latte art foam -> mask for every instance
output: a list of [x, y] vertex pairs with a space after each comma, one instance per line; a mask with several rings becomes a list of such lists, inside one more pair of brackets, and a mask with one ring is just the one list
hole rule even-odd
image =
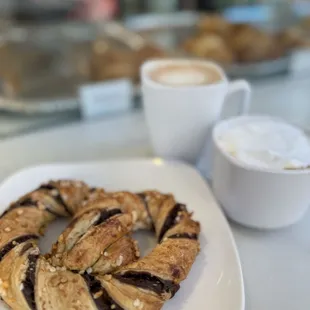
[[191, 86], [209, 84], [215, 83], [221, 80], [222, 78], [219, 72], [214, 68], [210, 66], [205, 65], [193, 64], [176, 63], [172, 64], [163, 65], [152, 70], [149, 74], [150, 78], [154, 81], [163, 85], [176, 87], [181, 86]]
[[168, 72], [162, 75], [160, 79], [161, 83], [172, 85], [179, 85], [198, 84], [202, 84], [206, 82], [206, 76], [202, 73], [189, 70], [181, 70], [183, 69], [176, 71]]

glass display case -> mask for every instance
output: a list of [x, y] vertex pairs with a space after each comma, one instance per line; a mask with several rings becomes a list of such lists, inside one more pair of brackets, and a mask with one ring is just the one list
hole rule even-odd
[[[139, 66], [144, 60], [154, 57], [197, 57], [219, 61], [207, 51], [210, 43], [219, 42], [227, 47], [230, 43], [207, 32], [200, 33], [199, 25], [208, 12], [216, 11], [231, 24], [242, 24], [249, 28], [249, 24], [260, 29], [258, 36], [266, 43], [276, 46], [272, 40], [284, 43], [290, 47], [278, 54], [282, 57], [261, 58], [254, 62], [241, 63], [234, 60], [228, 64], [221, 63], [231, 77], [249, 78], [255, 83], [272, 82], [274, 77], [288, 77], [292, 66], [292, 58], [297, 46], [310, 47], [310, 19], [306, 17], [305, 2], [292, 5], [285, 1], [260, 2], [256, 1], [239, 1], [199, 1], [175, 0], [167, 1], [117, 0], [99, 1], [109, 3], [108, 12], [92, 20], [80, 11], [88, 0], [52, 1], [40, 2], [39, 6], [36, 1], [6, 1], [0, 3], [4, 8], [0, 17], [0, 56], [2, 60], [0, 67], [1, 86], [0, 91], [0, 110], [28, 114], [48, 114], [58, 112], [78, 111], [80, 105], [79, 90], [82, 85], [99, 83], [125, 78], [133, 82], [135, 95], [139, 95]], [[256, 51], [264, 44], [251, 44], [249, 39], [241, 38], [245, 46], [253, 45]], [[124, 17], [116, 22], [106, 22], [113, 16]], [[199, 36], [209, 37], [205, 42], [196, 40]], [[196, 46], [193, 50], [187, 43], [191, 42]], [[282, 30], [287, 30], [281, 38]], [[268, 37], [271, 32], [273, 38]]]

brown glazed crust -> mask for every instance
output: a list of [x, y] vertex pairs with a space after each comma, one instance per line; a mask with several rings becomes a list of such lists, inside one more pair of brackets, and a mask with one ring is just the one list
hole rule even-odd
[[27, 206], [27, 201], [30, 203], [28, 204], [34, 206], [38, 205], [41, 209], [45, 209], [55, 216], [69, 216], [69, 214], [64, 207], [62, 203], [58, 197], [59, 193], [51, 190], [43, 189], [38, 189], [24, 196], [16, 202], [10, 207], [15, 207], [19, 204], [26, 204]]
[[[12, 309], [21, 310], [27, 309], [31, 309], [28, 304], [22, 292], [23, 288], [23, 279], [24, 281], [28, 265], [28, 256], [32, 253], [39, 254], [39, 249], [35, 247], [34, 241], [32, 240], [19, 244], [12, 250], [8, 253], [0, 263], [0, 294], [2, 298]], [[25, 248], [29, 248], [25, 251], [24, 250]]]
[[110, 219], [104, 223], [100, 225], [96, 226], [90, 228], [86, 234], [80, 239], [70, 251], [65, 254], [63, 259], [63, 263], [68, 269], [75, 270], [85, 270], [90, 267], [94, 265], [98, 259], [102, 256], [106, 248], [107, 248], [123, 236], [130, 232], [132, 228], [131, 216], [127, 214], [121, 214]]
[[160, 234], [166, 219], [167, 218], [169, 214], [175, 206], [176, 204], [176, 202], [173, 196], [170, 196], [162, 202], [160, 208], [158, 208], [158, 210], [156, 220], [154, 223], [156, 235], [158, 238]]
[[177, 224], [170, 229], [164, 234], [163, 239], [164, 240], [167, 238], [180, 234], [184, 234], [185, 233], [191, 235], [196, 235], [198, 236], [200, 232], [200, 227], [199, 223], [191, 219], [190, 215], [189, 214], [185, 212], [181, 212], [179, 216]]
[[89, 193], [89, 188], [85, 183], [81, 181], [62, 180], [60, 181], [51, 181], [50, 184], [54, 186], [58, 189], [60, 194], [61, 198], [65, 204], [66, 208], [69, 212], [70, 214], [74, 214], [77, 212], [81, 205], [81, 201], [82, 201], [87, 198], [87, 197]]
[[36, 304], [38, 310], [59, 310], [63, 309], [90, 310], [95, 310], [97, 308], [90, 294], [87, 286], [82, 276], [73, 272], [65, 270], [65, 268], [56, 268], [49, 264], [45, 259], [41, 258], [38, 263], [38, 269], [36, 277]]
[[[57, 242], [53, 247], [51, 261], [54, 265], [59, 266], [63, 265], [72, 270], [79, 270], [96, 269], [101, 270], [102, 274], [106, 270], [113, 270], [118, 266], [114, 266], [116, 261], [111, 261], [112, 257], [107, 259], [104, 255], [105, 250], [131, 231], [133, 223], [134, 216], [137, 211], [131, 211], [130, 207], [135, 206], [139, 207], [135, 202], [140, 203], [140, 208], [144, 211], [144, 207], [139, 199], [135, 195], [128, 193], [118, 193], [104, 195], [102, 191], [100, 194], [92, 197], [85, 203], [83, 208], [79, 211], [67, 228], [60, 236]], [[122, 243], [116, 243], [114, 247], [117, 262], [123, 261], [119, 266], [136, 260], [138, 251], [136, 246], [130, 246], [125, 248]], [[98, 225], [95, 225], [101, 213], [113, 211], [114, 209], [125, 214], [118, 214]], [[129, 241], [127, 237], [127, 245], [133, 245], [133, 240]], [[123, 253], [119, 253], [121, 249]]]
[[[84, 182], [64, 180], [66, 181], [51, 181], [13, 203], [0, 219], [0, 295], [12, 309], [50, 310], [77, 309], [154, 310], [161, 309], [165, 301], [173, 297], [178, 290], [180, 282], [186, 278], [199, 251], [199, 223], [193, 220], [185, 205], [177, 202], [171, 194], [162, 194], [156, 191], [146, 191], [141, 193], [119, 192], [110, 193], [98, 188], [89, 188]], [[45, 226], [58, 216], [74, 215], [72, 221], [54, 244], [51, 252], [43, 257], [36, 245], [38, 236], [43, 233]], [[153, 229], [158, 239], [158, 245], [146, 256], [139, 259], [139, 250], [136, 242], [129, 234], [136, 229]]]
[[162, 194], [157, 191], [145, 191], [139, 194], [145, 195], [143, 196], [146, 198], [144, 198], [148, 208], [150, 215], [150, 216], [153, 221], [153, 222], [158, 218], [158, 214], [164, 201], [169, 198], [169, 199], [174, 196], [170, 195], [171, 194]]
[[164, 301], [154, 294], [150, 292], [139, 290], [135, 287], [131, 285], [124, 284], [119, 281], [108, 275], [102, 277], [98, 277], [102, 285], [113, 299], [117, 301], [120, 306], [124, 309], [129, 310], [158, 310], [162, 308]]
[[148, 272], [164, 280], [171, 280], [178, 284], [185, 279], [199, 251], [199, 244], [197, 240], [185, 239], [173, 239], [167, 238], [166, 240], [156, 247], [155, 247], [151, 253], [137, 261], [122, 268], [115, 274], [121, 275], [127, 271]]
[[128, 265], [130, 263], [135, 261], [139, 258], [140, 254], [138, 249], [137, 242], [130, 237], [124, 236], [109, 247], [105, 250], [103, 254], [98, 260], [91, 268], [92, 268], [91, 272], [95, 274], [99, 274], [103, 275], [114, 271], [118, 269], [122, 266]]
[[[75, 216], [71, 222], [65, 230], [59, 237], [57, 243], [53, 245], [52, 254], [52, 263], [57, 266], [59, 266], [63, 263], [62, 261], [62, 257], [75, 246], [75, 245], [88, 231], [99, 218], [102, 210], [106, 210], [119, 209], [120, 207], [119, 203], [113, 199], [99, 199], [97, 195], [92, 194], [90, 202], [86, 202], [80, 210]], [[98, 195], [101, 196], [102, 192]]]
[[143, 229], [149, 229], [150, 227], [151, 222], [148, 216], [148, 214], [145, 208], [144, 204], [138, 196], [132, 193], [126, 192], [116, 192], [114, 193], [109, 193], [108, 196], [113, 198], [117, 200], [122, 207], [123, 212], [131, 214], [134, 226], [134, 230]]
[[5, 214], [0, 220], [0, 249], [4, 247], [8, 243], [18, 237], [26, 235], [36, 235], [38, 236], [44, 232], [44, 229], [48, 223], [52, 221], [55, 217], [44, 209], [42, 210], [36, 207], [26, 207], [22, 208], [17, 208], [13, 209]]

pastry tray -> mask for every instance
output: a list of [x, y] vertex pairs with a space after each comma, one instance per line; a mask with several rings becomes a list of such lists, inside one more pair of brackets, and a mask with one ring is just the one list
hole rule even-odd
[[[152, 40], [158, 45], [170, 50], [177, 50], [180, 54], [184, 53], [184, 56], [192, 57], [181, 51], [179, 45], [195, 31], [195, 26], [201, 17], [201, 14], [196, 12], [186, 12], [161, 14], [151, 14], [136, 16], [127, 19], [125, 25], [130, 29], [139, 32], [145, 39]], [[238, 78], [253, 79], [269, 77], [275, 75], [286, 73], [289, 71], [291, 62], [291, 53], [289, 53], [278, 59], [247, 64], [234, 64], [226, 68], [225, 69], [230, 77]], [[267, 31], [271, 31], [274, 26], [273, 24], [266, 21], [262, 22], [251, 23], [258, 27], [263, 28]], [[232, 23], [237, 22], [236, 20], [231, 20]]]
[[[0, 111], [25, 114], [46, 114], [71, 111], [79, 109], [79, 101], [77, 97], [79, 85], [88, 84], [89, 80], [78, 72], [73, 63], [72, 58], [72, 52], [84, 57], [88, 50], [83, 48], [83, 43], [88, 48], [87, 44], [99, 38], [103, 38], [114, 46], [133, 50], [140, 41], [143, 40], [141, 36], [126, 30], [119, 22], [86, 23], [82, 22], [68, 22], [57, 25], [46, 25], [39, 27], [27, 26], [29, 27], [12, 27], [7, 33], [0, 35], [0, 40], [19, 45], [33, 48], [33, 50], [43, 54], [49, 54], [53, 59], [52, 65], [39, 74], [29, 66], [28, 71], [21, 76], [22, 82], [26, 85], [23, 85], [23, 91], [18, 93], [12, 97], [0, 95]], [[81, 53], [77, 48], [81, 48]]]
[[[9, 32], [6, 39], [17, 41], [24, 41], [54, 53], [62, 60], [70, 58], [70, 48], [73, 44], [94, 41], [98, 36], [111, 39], [115, 42], [119, 42], [132, 49], [142, 40], [153, 42], [167, 51], [168, 55], [189, 57], [186, 53], [176, 47], [192, 33], [196, 24], [200, 17], [198, 12], [185, 12], [162, 14], [147, 14], [130, 17], [121, 24], [117, 22], [92, 23], [78, 22], [69, 22], [56, 25], [39, 27], [13, 28]], [[66, 70], [68, 69], [64, 61], [56, 63], [54, 70], [49, 70], [48, 75], [38, 79], [39, 84], [44, 82], [49, 87], [43, 88], [44, 96], [37, 93], [28, 92], [26, 96], [22, 96], [11, 99], [0, 96], [0, 111], [4, 111], [25, 114], [46, 114], [77, 110], [79, 106], [79, 101], [77, 97], [78, 87], [89, 81], [78, 76], [74, 76]], [[290, 54], [276, 60], [244, 65], [234, 65], [226, 69], [229, 76], [246, 78], [250, 79], [276, 75], [289, 71], [291, 60]], [[135, 95], [140, 95], [139, 84], [134, 90]]]

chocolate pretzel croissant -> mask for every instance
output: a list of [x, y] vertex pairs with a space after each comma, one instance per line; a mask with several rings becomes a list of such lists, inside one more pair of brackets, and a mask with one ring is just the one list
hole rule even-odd
[[[180, 282], [186, 278], [199, 251], [198, 237], [200, 230], [199, 223], [194, 221], [184, 205], [176, 202], [172, 195], [167, 195], [154, 191], [148, 191], [137, 194], [126, 192], [106, 192], [102, 189], [90, 188], [82, 181], [51, 181], [14, 202], [3, 214], [0, 219], [0, 296], [13, 309], [79, 309], [154, 310], [161, 309], [165, 301], [173, 297], [179, 288]], [[47, 224], [61, 216], [73, 216], [72, 221], [54, 244], [50, 253], [41, 256], [37, 243], [39, 236], [42, 235]], [[138, 229], [147, 229], [154, 230], [159, 244], [147, 255], [139, 260], [139, 250], [136, 242], [131, 236], [131, 232]]]

